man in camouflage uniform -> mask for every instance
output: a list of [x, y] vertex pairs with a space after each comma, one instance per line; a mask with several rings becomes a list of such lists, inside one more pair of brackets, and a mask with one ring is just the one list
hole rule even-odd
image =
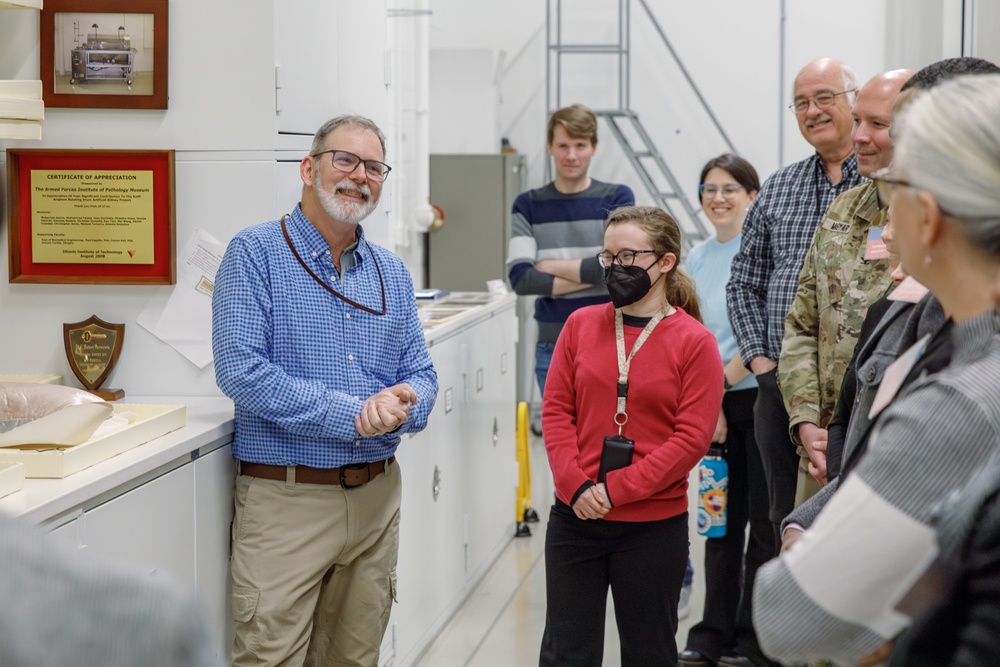
[[[867, 182], [840, 195], [829, 208], [813, 238], [800, 273], [798, 289], [787, 317], [778, 368], [778, 382], [789, 416], [789, 428], [792, 441], [799, 446], [800, 463], [796, 506], [812, 495], [826, 482], [826, 427], [830, 420], [843, 378], [869, 305], [883, 296], [891, 286], [887, 253], [869, 251], [869, 238], [877, 240], [885, 223], [886, 209], [880, 207], [874, 183]], [[903, 84], [914, 73], [910, 70], [896, 70], [877, 75], [861, 88], [852, 111], [854, 122], [854, 148], [860, 175], [867, 177], [891, 163], [892, 143], [889, 132], [893, 103]]]

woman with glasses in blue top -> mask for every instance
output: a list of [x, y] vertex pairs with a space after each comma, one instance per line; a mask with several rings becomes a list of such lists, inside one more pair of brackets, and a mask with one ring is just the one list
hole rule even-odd
[[[703, 667], [710, 665], [741, 666], [767, 662], [757, 645], [750, 617], [750, 599], [756, 569], [775, 553], [773, 530], [768, 517], [768, 499], [766, 482], [754, 435], [753, 408], [757, 392], [756, 378], [743, 366], [729, 319], [725, 293], [733, 257], [739, 249], [744, 218], [760, 187], [757, 172], [747, 160], [728, 152], [707, 162], [700, 173], [699, 186], [703, 210], [716, 234], [694, 247], [688, 256], [686, 268], [695, 280], [705, 325], [716, 337], [725, 368], [725, 394], [712, 441], [723, 449], [729, 472], [729, 482], [726, 535], [706, 540], [705, 563], [706, 596], [702, 620], [690, 630], [685, 650], [679, 656], [680, 665]], [[744, 548], [747, 522], [751, 525], [749, 544]]]

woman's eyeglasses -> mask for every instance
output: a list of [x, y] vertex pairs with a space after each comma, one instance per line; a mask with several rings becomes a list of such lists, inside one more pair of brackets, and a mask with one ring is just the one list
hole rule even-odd
[[715, 185], [701, 184], [698, 189], [703, 200], [712, 201], [721, 192], [724, 199], [731, 200], [744, 190], [743, 186], [736, 184], [727, 184], [720, 187]]
[[636, 255], [650, 253], [656, 253], [656, 250], [638, 250], [624, 249], [613, 255], [607, 251], [603, 251], [597, 254], [598, 261], [603, 268], [608, 268], [615, 262], [624, 267], [631, 266], [634, 262]]

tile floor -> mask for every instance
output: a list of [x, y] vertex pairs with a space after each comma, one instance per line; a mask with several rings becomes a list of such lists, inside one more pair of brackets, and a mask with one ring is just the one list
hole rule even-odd
[[[541, 439], [532, 437], [532, 502], [540, 517], [540, 522], [530, 524], [532, 536], [513, 539], [463, 606], [419, 660], [414, 667], [526, 667], [537, 665], [545, 614], [544, 530], [552, 484]], [[697, 535], [692, 520], [691, 537], [691, 557], [696, 571], [689, 618], [680, 622], [677, 638], [681, 650], [689, 628], [700, 620], [704, 596], [703, 572], [704, 538]], [[620, 667], [619, 645], [613, 615], [613, 604], [609, 598], [604, 667]], [[697, 473], [695, 469], [689, 488], [689, 496], [694, 508]]]

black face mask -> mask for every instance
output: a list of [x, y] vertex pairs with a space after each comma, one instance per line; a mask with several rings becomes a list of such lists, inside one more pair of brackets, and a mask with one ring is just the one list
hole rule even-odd
[[637, 265], [632, 265], [627, 267], [614, 263], [605, 270], [605, 281], [613, 304], [616, 309], [633, 304], [644, 297], [652, 287], [647, 269]]

